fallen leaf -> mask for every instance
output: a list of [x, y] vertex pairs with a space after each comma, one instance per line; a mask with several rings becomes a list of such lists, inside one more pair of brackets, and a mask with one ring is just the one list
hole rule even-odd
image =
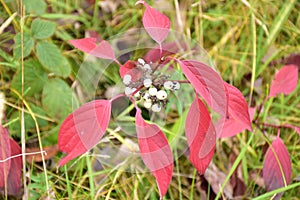
[[[242, 170], [241, 163], [238, 164], [240, 165], [238, 165], [230, 178], [230, 184], [232, 185], [233, 189], [233, 197], [237, 198], [240, 197], [244, 196], [246, 192], [247, 188], [243, 180]], [[230, 167], [233, 167], [233, 165], [236, 159], [237, 159], [237, 155], [232, 151], [229, 157], [230, 165]]]
[[[215, 194], [216, 194], [220, 191], [222, 183], [225, 181], [227, 175], [218, 169], [216, 165], [215, 165], [212, 161], [204, 174], [205, 179], [209, 182]], [[233, 188], [231, 184], [226, 184], [222, 191], [224, 192], [222, 192], [225, 197], [229, 199], [233, 199]]]
[[285, 64], [287, 65], [291, 65], [292, 64], [298, 66], [299, 70], [300, 68], [300, 55], [299, 53], [297, 54], [292, 54], [287, 57], [286, 60]]
[[260, 187], [264, 188], [265, 186], [264, 181], [260, 173], [261, 171], [257, 169], [255, 169], [250, 171], [249, 172], [250, 180], [251, 180]]
[[[37, 154], [30, 155], [26, 155], [26, 161], [30, 163], [33, 162], [41, 162], [43, 161], [41, 153], [38, 152], [40, 152], [40, 148], [38, 147], [36, 148], [26, 148], [26, 153], [35, 153]], [[58, 145], [54, 145], [54, 146], [43, 147], [43, 151], [45, 151], [44, 155], [44, 159], [47, 160], [52, 158], [58, 153], [59, 149], [58, 150]]]

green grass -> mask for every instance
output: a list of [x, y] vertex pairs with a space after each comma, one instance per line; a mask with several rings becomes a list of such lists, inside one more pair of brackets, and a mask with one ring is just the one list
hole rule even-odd
[[[264, 102], [264, 107], [257, 123], [300, 125], [300, 98], [299, 94], [300, 82], [293, 94], [265, 100], [274, 75], [282, 65], [281, 58], [300, 52], [300, 4], [297, 0], [276, 1], [236, 1], [232, 0], [226, 1], [213, 0], [209, 1], [150, 1], [153, 7], [162, 11], [171, 19], [172, 28], [183, 33], [188, 37], [199, 42], [209, 54], [222, 78], [240, 89], [250, 106], [258, 106]], [[84, 8], [84, 0], [49, 0], [49, 9], [37, 15], [33, 13], [24, 15], [23, 25], [19, 23], [21, 15], [17, 15], [0, 36], [0, 89], [5, 95], [7, 120], [2, 122], [9, 130], [15, 140], [24, 145], [37, 147], [54, 146], [57, 142], [58, 129], [64, 118], [49, 113], [43, 99], [42, 91], [33, 86], [25, 87], [24, 98], [13, 80], [21, 72], [22, 61], [14, 56], [12, 42], [16, 34], [23, 31], [30, 34], [31, 24], [35, 18], [45, 19], [56, 23], [56, 30], [52, 36], [43, 40], [35, 39], [33, 49], [24, 61], [31, 59], [38, 61], [36, 45], [41, 41], [53, 43], [59, 50], [61, 55], [68, 60], [72, 70], [66, 76], [58, 75], [42, 67], [42, 72], [34, 75], [26, 74], [25, 80], [35, 77], [42, 86], [52, 80], [59, 79], [69, 86], [66, 90], [74, 99], [69, 99], [62, 107], [64, 113], [77, 107], [71, 103], [84, 102], [84, 90], [79, 87], [76, 77], [81, 64], [85, 59], [84, 54], [74, 49], [67, 41], [73, 38], [84, 38], [87, 31], [95, 31], [104, 39], [108, 39], [127, 30], [142, 27], [142, 8], [134, 5], [135, 1], [122, 1], [112, 12], [107, 12], [101, 7], [93, 6], [104, 1], [97, 0]], [[155, 180], [150, 173], [143, 173], [142, 164], [137, 168], [125, 167], [121, 165], [110, 166], [102, 170], [94, 170], [97, 162], [97, 147], [114, 146], [125, 144], [127, 135], [117, 129], [117, 120], [133, 123], [133, 118], [125, 115], [134, 108], [130, 107], [113, 120], [104, 141], [95, 148], [93, 153], [76, 158], [65, 167], [57, 168], [58, 161], [63, 156], [60, 152], [50, 159], [52, 164], [29, 163], [26, 164], [26, 169], [31, 178], [27, 191], [31, 199], [45, 198], [50, 195], [54, 199], [159, 199]], [[200, 187], [203, 179], [197, 174], [185, 155], [176, 151], [176, 147], [184, 143], [184, 124], [181, 117], [174, 115], [163, 129], [169, 140], [175, 141], [172, 145], [174, 155], [181, 155], [175, 162], [173, 178], [165, 199], [200, 199], [204, 195], [218, 198], [226, 196], [226, 191], [236, 173], [239, 172], [239, 177], [246, 187], [245, 198], [257, 199], [270, 199], [275, 193], [285, 191], [282, 199], [300, 199], [300, 188], [298, 180], [292, 181], [289, 186], [267, 193], [265, 188], [259, 184], [266, 146], [277, 136], [277, 129], [255, 127], [253, 133], [247, 131], [229, 139], [218, 140], [215, 155], [213, 161], [219, 172], [225, 174], [225, 178], [220, 180], [220, 191], [215, 191], [209, 186], [206, 192]], [[292, 178], [298, 177], [300, 171], [299, 161], [300, 137], [294, 130], [281, 128], [281, 136], [291, 156], [293, 173]], [[109, 71], [99, 80], [95, 96], [103, 99], [106, 89], [111, 87], [120, 79]], [[20, 11], [20, 5], [11, 0], [0, 0], [0, 22]], [[25, 130], [23, 141], [21, 139], [22, 100], [24, 104], [24, 112], [32, 117], [25, 125], [31, 128]], [[101, 63], [90, 61], [85, 67], [91, 67], [82, 73], [98, 74]], [[183, 106], [182, 116], [186, 116], [186, 106]], [[33, 106], [40, 108], [44, 112], [38, 112]], [[46, 73], [46, 80], [41, 76]], [[115, 66], [110, 69], [114, 71]]]

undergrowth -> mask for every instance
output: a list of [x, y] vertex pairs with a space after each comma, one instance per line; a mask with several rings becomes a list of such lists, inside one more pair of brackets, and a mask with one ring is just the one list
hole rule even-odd
[[[75, 50], [67, 41], [71, 39], [87, 37], [91, 35], [107, 39], [126, 30], [142, 26], [141, 21], [142, 11], [135, 6], [135, 1], [65, 0], [32, 1], [28, 0], [19, 1], [9, 0], [0, 0], [0, 30], [4, 29], [0, 36], [0, 91], [5, 94], [5, 115], [2, 125], [8, 128], [10, 134], [20, 145], [25, 143], [27, 148], [36, 148], [39, 152], [39, 140], [44, 147], [50, 147], [56, 153], [46, 156], [44, 171], [42, 160], [26, 162], [26, 181], [29, 199], [126, 199], [158, 199], [156, 184], [150, 173], [132, 173], [122, 169], [122, 164], [103, 168], [96, 159], [97, 147], [89, 154], [76, 159], [65, 167], [57, 168], [58, 160], [62, 157], [62, 153], [57, 152], [57, 134], [63, 119], [74, 109], [86, 100], [82, 88], [77, 87], [76, 76], [81, 64], [85, 58], [83, 53]], [[169, 17], [174, 29], [197, 41], [208, 52], [215, 64], [217, 70], [225, 81], [233, 84], [241, 90], [250, 106], [255, 107], [264, 106], [258, 119], [260, 123], [300, 125], [300, 111], [299, 82], [296, 90], [288, 96], [282, 95], [278, 98], [265, 101], [274, 75], [285, 63], [292, 62], [300, 66], [300, 3], [296, 1], [189, 1], [161, 1], [148, 2]], [[209, 179], [203, 176], [199, 176], [183, 154], [175, 162], [173, 179], [165, 199], [225, 198], [231, 188], [237, 196], [260, 199], [271, 198], [263, 196], [266, 192], [261, 176], [264, 155], [268, 146], [277, 135], [277, 130], [267, 127], [253, 126], [253, 133], [246, 131], [232, 138], [219, 140], [216, 147], [216, 153], [213, 160], [215, 166], [211, 172], [217, 177]], [[299, 162], [300, 136], [291, 129], [281, 129], [281, 137], [290, 153], [292, 164], [292, 181], [281, 199], [299, 199], [299, 177], [300, 169]], [[98, 84], [96, 98], [106, 98], [105, 91], [120, 80], [108, 72], [106, 76], [102, 77]], [[116, 130], [109, 130], [104, 139], [113, 144], [125, 144]], [[176, 123], [181, 119], [175, 114], [170, 117], [169, 130], [184, 131], [182, 124]], [[22, 98], [25, 103], [25, 141], [21, 139]], [[45, 34], [32, 25], [46, 19]], [[24, 97], [22, 97], [21, 81], [22, 75], [22, 59], [24, 63]], [[220, 192], [213, 190], [219, 184], [216, 180], [223, 184]], [[22, 30], [24, 34], [24, 45], [18, 39]], [[20, 9], [25, 4], [25, 14], [21, 16]], [[91, 62], [91, 71], [98, 67]], [[6, 25], [2, 22], [12, 17]], [[23, 57], [20, 49], [24, 50]], [[236, 187], [243, 185], [243, 189]]]

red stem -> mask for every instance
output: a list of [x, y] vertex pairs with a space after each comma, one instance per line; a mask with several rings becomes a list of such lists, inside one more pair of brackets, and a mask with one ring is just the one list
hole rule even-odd
[[184, 83], [190, 83], [190, 81], [186, 80], [169, 80], [173, 82]]
[[142, 85], [138, 87], [130, 96], [133, 96], [134, 95], [145, 86]]
[[112, 60], [117, 64], [118, 64], [120, 68], [121, 67], [124, 66], [116, 59]]
[[283, 127], [285, 126], [280, 125], [276, 125], [265, 123], [257, 123], [255, 124], [267, 127], [276, 128], [278, 129]]

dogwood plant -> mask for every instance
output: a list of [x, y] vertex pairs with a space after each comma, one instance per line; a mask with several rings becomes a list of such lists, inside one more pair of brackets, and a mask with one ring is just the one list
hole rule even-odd
[[[182, 84], [190, 84], [194, 89], [196, 96], [188, 111], [185, 127], [185, 132], [189, 150], [189, 159], [201, 175], [204, 173], [214, 154], [216, 138], [233, 136], [246, 129], [252, 130], [246, 100], [238, 89], [222, 80], [221, 76], [213, 69], [201, 61], [180, 59], [178, 55], [163, 50], [163, 42], [168, 36], [170, 29], [170, 22], [169, 18], [151, 7], [145, 1], [137, 1], [137, 4], [143, 4], [145, 8], [142, 21], [146, 31], [154, 41], [159, 44], [158, 59], [149, 60], [142, 58], [135, 60], [130, 60], [123, 64], [118, 61], [112, 48], [108, 42], [103, 40], [98, 45], [95, 38], [88, 38], [71, 40], [70, 43], [80, 50], [99, 58], [112, 60], [120, 66], [119, 73], [125, 86], [124, 93], [109, 100], [95, 100], [83, 105], [68, 116], [62, 124], [59, 132], [58, 141], [60, 150], [67, 154], [59, 163], [61, 167], [74, 158], [87, 152], [99, 142], [108, 128], [111, 115], [112, 102], [121, 96], [127, 96], [136, 108], [135, 119], [136, 131], [141, 158], [156, 179], [161, 199], [165, 195], [172, 178], [173, 166], [173, 156], [167, 138], [157, 125], [146, 121], [142, 116], [142, 109], [147, 109], [151, 112], [163, 112], [164, 108], [168, 103], [168, 98], [176, 91], [180, 91]], [[186, 78], [185, 80], [172, 80], [170, 76], [165, 74], [161, 69], [171, 63], [170, 68], [177, 63]], [[214, 125], [207, 107], [219, 114], [218, 120]]]

